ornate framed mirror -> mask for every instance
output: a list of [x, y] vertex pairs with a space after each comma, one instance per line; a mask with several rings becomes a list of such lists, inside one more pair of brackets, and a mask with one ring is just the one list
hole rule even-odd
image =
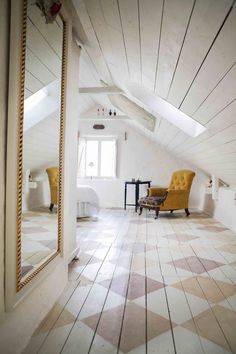
[[16, 215], [17, 219], [16, 226], [16, 292], [20, 290], [54, 259], [61, 252], [62, 234], [62, 189], [63, 165], [64, 117], [65, 81], [66, 63], [65, 59], [66, 47], [66, 24], [61, 15], [57, 16], [53, 23], [46, 23], [45, 18], [35, 3], [29, 0], [22, 0], [23, 4], [21, 42], [19, 90], [17, 148], [17, 158]]

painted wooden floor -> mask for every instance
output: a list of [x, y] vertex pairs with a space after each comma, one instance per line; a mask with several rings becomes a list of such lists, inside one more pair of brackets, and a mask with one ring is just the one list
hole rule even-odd
[[180, 353], [193, 354], [210, 353], [215, 354], [236, 352], [236, 234], [206, 215], [195, 212], [187, 219], [183, 213], [169, 214], [161, 214], [158, 220], [154, 220], [152, 211], [139, 216], [132, 211], [112, 210], [102, 210], [97, 221], [85, 220], [78, 223], [78, 241], [81, 247], [79, 260], [71, 263], [69, 271], [70, 279], [68, 286], [52, 310], [34, 334], [24, 354], [34, 353], [103, 354], [126, 353], [134, 354], [155, 353]]

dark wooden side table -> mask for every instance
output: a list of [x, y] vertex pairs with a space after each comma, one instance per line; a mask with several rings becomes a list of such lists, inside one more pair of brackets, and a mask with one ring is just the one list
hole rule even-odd
[[[151, 181], [142, 181], [139, 180], [135, 181], [125, 181], [124, 199], [124, 210], [126, 210], [126, 206], [135, 206], [135, 209], [136, 213], [139, 205], [138, 203], [139, 197], [139, 186], [143, 184], [147, 184], [148, 185], [148, 189], [149, 187], [150, 189]], [[135, 204], [127, 204], [127, 186], [130, 185], [135, 185]]]

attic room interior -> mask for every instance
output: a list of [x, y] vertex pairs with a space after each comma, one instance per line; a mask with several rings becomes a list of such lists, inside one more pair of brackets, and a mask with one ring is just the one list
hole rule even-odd
[[5, 354], [115, 354], [166, 354], [215, 354], [236, 353], [236, 69], [236, 0], [2, 0], [0, 4], [0, 118], [0, 353]]

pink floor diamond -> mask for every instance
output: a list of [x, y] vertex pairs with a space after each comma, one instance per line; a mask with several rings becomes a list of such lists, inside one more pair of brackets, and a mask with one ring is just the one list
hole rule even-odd
[[179, 259], [172, 262], [170, 262], [166, 263], [172, 265], [178, 268], [179, 268], [199, 274], [206, 272], [221, 266], [225, 264], [221, 263], [207, 259], [202, 258], [194, 256], [190, 256], [190, 257]]
[[[145, 277], [141, 275], [135, 273], [131, 273], [129, 278], [128, 274], [123, 275], [113, 278], [110, 288], [112, 291], [124, 297], [126, 297], [126, 293], [128, 299], [131, 300], [144, 296], [146, 287], [147, 285], [147, 293], [151, 293], [152, 292], [160, 289], [164, 287], [165, 285], [161, 282], [153, 280], [149, 278], [146, 278], [147, 283], [145, 283]], [[106, 280], [102, 282], [99, 284], [105, 287], [109, 289], [110, 281], [110, 280]], [[127, 286], [128, 288], [128, 293], [127, 290]]]

